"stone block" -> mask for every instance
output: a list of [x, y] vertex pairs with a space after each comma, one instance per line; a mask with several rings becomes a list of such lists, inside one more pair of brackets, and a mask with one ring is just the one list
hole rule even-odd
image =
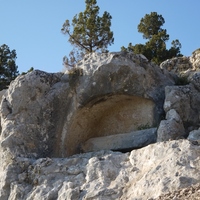
[[194, 130], [189, 133], [189, 135], [187, 139], [193, 142], [197, 142], [197, 144], [200, 144], [200, 129], [196, 130]]
[[135, 131], [128, 133], [112, 135], [103, 137], [91, 138], [84, 143], [83, 143], [81, 147], [84, 153], [85, 152], [89, 152], [103, 150], [115, 150], [124, 151], [128, 150], [137, 149], [148, 145], [156, 142], [157, 135], [156, 134], [156, 128], [152, 128], [148, 129], [136, 131]]

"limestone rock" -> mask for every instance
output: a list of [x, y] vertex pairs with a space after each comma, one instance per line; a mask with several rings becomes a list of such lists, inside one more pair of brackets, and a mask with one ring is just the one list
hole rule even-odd
[[[139, 179], [135, 179], [136, 182], [130, 185], [129, 192], [125, 196], [134, 199], [138, 199], [134, 197], [138, 197], [142, 199], [155, 198], [162, 193], [166, 193], [180, 188], [184, 188], [189, 186], [193, 184], [199, 183], [199, 176], [194, 172], [199, 162], [200, 162], [199, 156], [197, 155], [200, 147], [198, 146], [192, 145], [186, 140], [177, 140], [179, 141], [174, 141], [162, 143], [157, 143], [155, 148], [154, 144], [141, 149], [140, 154], [137, 149], [137, 151], [132, 151], [130, 157], [131, 157], [130, 161], [134, 167], [136, 167], [141, 175]], [[192, 160], [188, 158], [194, 153]], [[135, 187], [140, 187], [141, 190], [136, 189]], [[143, 158], [146, 161], [142, 162]], [[196, 149], [193, 152], [193, 148]], [[146, 155], [148, 151], [149, 155]], [[186, 155], [188, 151], [189, 155]]]
[[0, 91], [0, 103], [2, 99], [2, 97], [6, 92], [8, 90], [4, 89]]
[[200, 72], [197, 72], [196, 74], [195, 72], [191, 79], [191, 82], [195, 89], [199, 91], [198, 92], [200, 91]]
[[147, 129], [138, 131], [134, 131], [130, 133], [113, 135], [102, 137], [95, 138], [91, 138], [83, 144], [82, 143], [81, 149], [82, 147], [83, 152], [97, 151], [102, 150], [109, 150], [128, 151], [146, 146], [152, 143], [155, 143], [157, 138], [156, 130], [158, 129], [154, 128], [150, 128], [152, 129]]
[[162, 195], [155, 199], [158, 200], [168, 200], [172, 199], [181, 200], [199, 200], [200, 198], [200, 184], [196, 184], [186, 188], [177, 190], [177, 191], [167, 193]]
[[181, 57], [177, 57], [170, 59], [169, 59], [165, 61], [160, 64], [161, 69], [165, 69], [167, 71], [172, 73], [170, 74], [175, 74], [180, 77], [180, 76], [184, 75], [188, 75], [190, 72], [194, 71], [193, 66], [190, 60], [190, 57], [186, 57], [185, 56]]
[[200, 49], [195, 50], [192, 54], [192, 56], [190, 56], [190, 62], [192, 63], [193, 67], [196, 71], [199, 70], [200, 70]]
[[172, 140], [183, 138], [185, 135], [185, 130], [181, 119], [178, 113], [173, 109], [172, 109], [168, 111], [166, 115], [166, 120], [162, 120], [159, 126], [157, 133], [157, 140], [158, 142]]
[[139, 55], [120, 53], [112, 53], [98, 54], [94, 53], [87, 56], [73, 69], [64, 73], [59, 73], [51, 74], [36, 70], [25, 75], [21, 75], [13, 81], [3, 98], [1, 104], [2, 129], [1, 138], [1, 145], [4, 150], [13, 156], [30, 157], [66, 157], [80, 152], [80, 145], [84, 142], [93, 137], [98, 137], [124, 133], [135, 131], [139, 127], [147, 124], [151, 127], [157, 126], [163, 113], [164, 89], [166, 85], [173, 85], [173, 81], [168, 76], [163, 74], [162, 70], [157, 66], [150, 63], [143, 56]]
[[194, 130], [190, 132], [188, 138], [187, 139], [193, 142], [197, 142], [195, 143], [200, 144], [200, 129], [196, 130]]
[[188, 134], [190, 131], [198, 128], [200, 124], [200, 119], [199, 117], [200, 113], [200, 109], [199, 105], [200, 101], [200, 95], [199, 91], [195, 88], [193, 84], [189, 84], [191, 85], [181, 86], [167, 86], [165, 89], [165, 95], [166, 95], [164, 104], [164, 108], [165, 112], [167, 112], [172, 109], [174, 109], [179, 115]]
[[[16, 180], [10, 185], [10, 191], [7, 198], [0, 198], [3, 199], [29, 200], [32, 199], [56, 199], [63, 200], [67, 198], [75, 200], [84, 199], [98, 200], [103, 199], [111, 200], [122, 199], [133, 200], [140, 199], [157, 198], [162, 194], [172, 192], [196, 184], [200, 182], [200, 160], [199, 156], [200, 150], [200, 146], [194, 145], [187, 140], [173, 141], [148, 145], [149, 146], [125, 154], [118, 152], [104, 151], [94, 152], [76, 155], [68, 158], [48, 158], [32, 159], [16, 158], [13, 164], [21, 166], [18, 171]], [[11, 178], [14, 171], [10, 171], [7, 178]]]
[[[81, 154], [81, 145], [92, 138], [103, 137], [120, 137], [122, 133], [125, 138], [127, 133], [133, 133], [142, 127], [157, 127], [166, 113], [166, 122], [171, 122], [169, 129], [173, 127], [174, 135], [166, 134], [175, 139], [179, 128], [180, 133], [185, 130], [187, 134], [200, 127], [200, 103], [198, 73], [191, 79], [191, 83], [185, 86], [174, 86], [176, 74], [160, 68], [147, 60], [144, 56], [122, 53], [89, 54], [78, 63], [76, 67], [65, 72], [52, 74], [36, 70], [24, 75], [20, 75], [13, 81], [8, 89], [2, 96], [0, 107], [1, 126], [0, 145], [0, 200], [11, 199], [19, 200], [56, 199], [62, 200], [66, 199], [91, 199], [100, 200], [125, 199], [129, 200], [157, 198], [164, 193], [172, 192], [196, 184], [200, 182], [200, 146], [188, 140], [178, 140], [156, 143], [127, 153], [115, 152], [107, 150], [103, 150]], [[137, 142], [142, 139], [141, 135], [136, 138]], [[155, 133], [151, 139], [155, 139]]]
[[164, 109], [166, 113], [171, 109], [174, 109], [179, 114], [182, 121], [187, 134], [188, 135], [190, 131], [197, 129], [200, 125], [200, 121], [199, 117], [200, 113], [199, 105], [200, 93], [199, 94], [200, 88], [200, 73], [199, 75], [200, 67], [199, 69], [200, 63], [200, 53], [199, 49], [195, 50], [190, 57], [181, 57], [169, 59], [163, 62], [160, 66], [164, 73], [170, 73], [172, 77], [175, 81], [176, 86], [167, 86], [165, 89], [165, 94], [166, 96], [164, 105]]
[[165, 61], [160, 64], [160, 68], [164, 70], [167, 74], [168, 71], [173, 77], [176, 76], [180, 78], [182, 77], [183, 78], [185, 77], [186, 79], [192, 77], [194, 73], [199, 72], [200, 70], [200, 49], [198, 49], [194, 51], [190, 57], [182, 56], [184, 57], [176, 57]]

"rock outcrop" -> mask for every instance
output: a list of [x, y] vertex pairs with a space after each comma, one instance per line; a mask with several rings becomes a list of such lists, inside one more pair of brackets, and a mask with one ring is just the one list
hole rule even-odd
[[1, 108], [2, 128], [1, 139], [2, 147], [10, 152], [13, 156], [42, 158], [43, 157], [64, 157], [79, 153], [81, 144], [91, 138], [131, 132], [143, 126], [154, 127], [158, 125], [163, 114], [164, 90], [167, 85], [173, 85], [173, 81], [163, 74], [160, 68], [150, 63], [141, 55], [136, 55], [117, 53], [109, 54], [94, 54], [87, 56], [80, 62], [76, 68], [66, 73], [49, 74], [41, 71], [34, 71], [24, 76], [19, 76], [11, 85], [2, 99]]
[[162, 120], [157, 131], [157, 140], [158, 142], [163, 141], [174, 140], [184, 138], [185, 134], [185, 130], [181, 119], [178, 113], [173, 109], [170, 109], [166, 114], [166, 120]]
[[[57, 73], [51, 74], [37, 70], [18, 77], [11, 84], [8, 90], [0, 93], [1, 101], [0, 110], [1, 124], [0, 147], [0, 200], [9, 199], [57, 199], [61, 200], [68, 199], [128, 199], [132, 200], [140, 199], [157, 198], [164, 193], [170, 192], [200, 183], [200, 149], [197, 130], [200, 126], [200, 115], [199, 100], [200, 94], [199, 51], [195, 51], [190, 58], [175, 58], [164, 63], [159, 67], [150, 62], [142, 55], [137, 55], [126, 53], [117, 53], [95, 54], [88, 55], [73, 68], [63, 73]], [[183, 74], [185, 82], [179, 81]], [[183, 83], [187, 85], [176, 85]]]
[[178, 76], [177, 77], [179, 78], [178, 83], [184, 83], [183, 80], [185, 79], [180, 80], [180, 78], [185, 78], [186, 83], [187, 81], [187, 79], [192, 77], [194, 74], [200, 70], [200, 49], [198, 49], [194, 51], [190, 57], [182, 56], [184, 57], [177, 57], [170, 59], [167, 60], [162, 63], [161, 63], [160, 67], [168, 72], [174, 77]]
[[[9, 199], [57, 199], [61, 200], [68, 199], [92, 199], [96, 200], [105, 199], [113, 200], [120, 199], [134, 200], [139, 199], [157, 198], [161, 194], [184, 188], [199, 183], [200, 177], [200, 161], [199, 157], [200, 151], [200, 147], [192, 144], [186, 140], [174, 141], [164, 143], [159, 143], [150, 145], [141, 149], [124, 154], [119, 152], [99, 151], [95, 153], [89, 153], [76, 155], [69, 158], [48, 158], [34, 159], [16, 158], [12, 165], [18, 165], [22, 168], [17, 171], [17, 175], [16, 180], [11, 183], [10, 188]], [[10, 174], [16, 173], [11, 166]], [[7, 175], [7, 179], [14, 178]]]

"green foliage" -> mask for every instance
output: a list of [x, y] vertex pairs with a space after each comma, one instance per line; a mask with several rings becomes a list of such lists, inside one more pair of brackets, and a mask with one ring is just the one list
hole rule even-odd
[[177, 85], [181, 85], [179, 86], [184, 85], [188, 85], [189, 83], [188, 77], [186, 76], [179, 76], [181, 77], [177, 77], [175, 84]]
[[17, 58], [16, 51], [14, 50], [11, 51], [7, 45], [5, 44], [4, 44], [0, 46], [0, 90], [7, 88], [12, 80], [13, 80], [19, 75], [19, 71], [18, 73], [17, 69], [18, 68], [15, 62], [16, 58]]
[[140, 130], [143, 130], [152, 128], [152, 126], [151, 126], [147, 123], [147, 124], [141, 125], [136, 129]]
[[139, 25], [138, 26], [138, 32], [143, 33], [143, 38], [147, 39], [151, 39], [153, 36], [158, 34], [159, 33], [165, 32], [165, 33], [161, 35], [163, 35], [167, 37], [170, 37], [166, 34], [166, 30], [161, 28], [165, 22], [164, 17], [163, 19], [162, 15], [159, 15], [155, 12], [151, 12], [151, 14], [146, 14], [141, 20]]
[[166, 47], [166, 43], [169, 39], [169, 35], [167, 33], [166, 29], [161, 28], [165, 22], [164, 18], [160, 15], [159, 15], [155, 12], [151, 12], [150, 14], [146, 14], [144, 18], [142, 18], [139, 25], [138, 26], [138, 31], [142, 33], [143, 33], [143, 38], [149, 40], [144, 44], [139, 44], [133, 45], [130, 43], [127, 48], [123, 47], [120, 49], [123, 51], [133, 52], [137, 54], [142, 54], [144, 55], [150, 60], [157, 64], [159, 64], [165, 60], [173, 57], [182, 56], [180, 52], [181, 46], [180, 42], [177, 39], [172, 41], [172, 45], [169, 51]]
[[24, 75], [34, 70], [34, 68], [32, 66], [27, 72], [23, 72], [20, 74]]
[[[69, 21], [70, 20], [66, 20], [61, 30], [63, 34], [65, 34], [69, 36], [69, 40], [68, 41], [74, 46], [74, 50], [70, 53], [70, 58], [69, 60], [66, 56], [64, 59], [64, 63], [68, 65], [72, 65], [73, 66], [75, 62], [76, 62], [85, 54], [97, 51], [101, 52], [105, 52], [108, 46], [114, 43], [113, 33], [110, 29], [111, 25], [111, 21], [112, 17], [109, 13], [105, 11], [101, 17], [97, 14], [99, 14], [99, 7], [95, 4], [97, 4], [96, 0], [87, 0], [85, 1], [86, 5], [86, 8], [84, 12], [80, 12], [77, 16], [76, 14], [73, 19], [71, 25]], [[70, 25], [71, 26], [73, 27], [73, 31], [71, 33], [70, 29]], [[77, 57], [77, 53], [78, 55], [78, 60]]]

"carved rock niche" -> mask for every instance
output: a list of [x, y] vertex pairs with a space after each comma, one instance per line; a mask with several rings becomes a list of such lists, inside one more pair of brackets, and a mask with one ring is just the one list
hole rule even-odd
[[73, 116], [67, 132], [67, 134], [61, 138], [65, 138], [61, 142], [59, 152], [60, 156], [64, 157], [72, 155], [81, 152], [81, 144], [87, 140], [94, 137], [99, 137], [117, 134], [127, 133], [136, 130], [143, 128], [153, 127], [155, 124], [155, 103], [151, 100], [136, 96], [120, 95], [114, 95], [112, 96], [99, 98], [89, 103], [83, 108], [78, 110]]

